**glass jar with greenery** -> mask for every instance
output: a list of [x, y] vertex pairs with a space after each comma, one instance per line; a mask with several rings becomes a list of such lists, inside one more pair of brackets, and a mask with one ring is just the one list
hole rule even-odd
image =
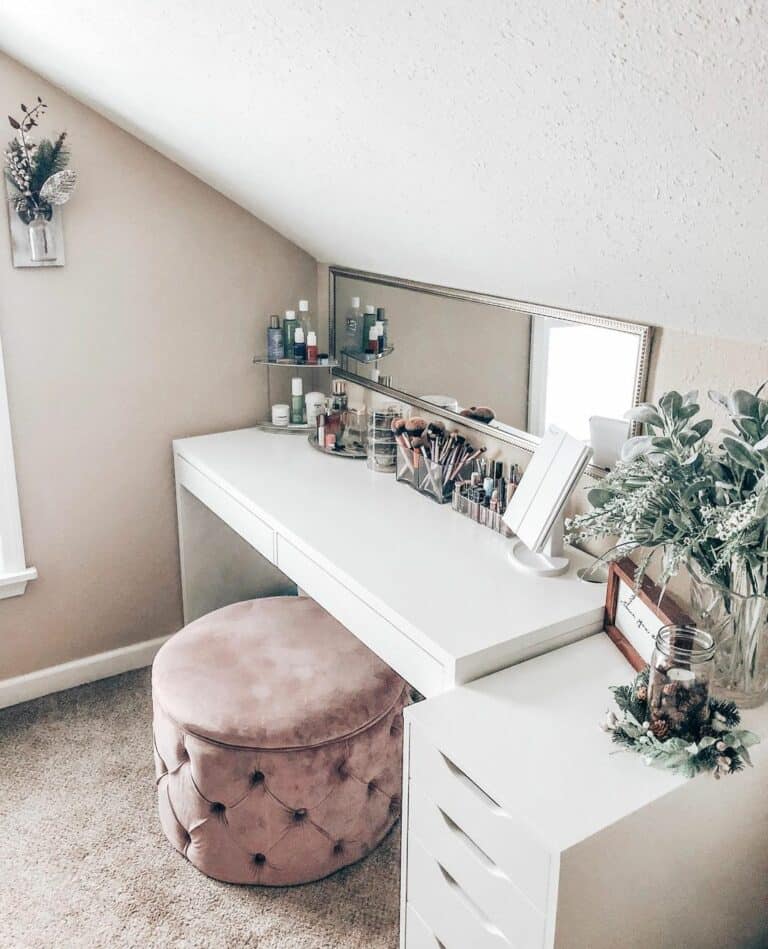
[[619, 540], [607, 557], [619, 557], [638, 551], [641, 578], [655, 554], [659, 553], [662, 587], [681, 569], [687, 569], [691, 578], [691, 610], [696, 623], [710, 632], [716, 643], [713, 691], [746, 707], [761, 704], [768, 696], [768, 400], [761, 398], [762, 386], [754, 394], [740, 389], [726, 397], [712, 390], [709, 397], [726, 410], [732, 426], [716, 444], [706, 439], [714, 424], [710, 418], [699, 418], [698, 393], [666, 392], [657, 404], [645, 403], [627, 414], [644, 425], [645, 433], [626, 442], [620, 462], [589, 495], [593, 510], [568, 520], [568, 539], [578, 541], [613, 536]]

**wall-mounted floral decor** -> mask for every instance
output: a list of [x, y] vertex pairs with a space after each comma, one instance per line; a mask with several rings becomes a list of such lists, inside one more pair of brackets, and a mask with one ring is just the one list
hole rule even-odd
[[18, 117], [9, 114], [8, 122], [17, 135], [9, 142], [5, 155], [5, 175], [9, 206], [9, 217], [14, 265], [18, 267], [60, 266], [64, 264], [63, 232], [61, 218], [61, 208], [71, 197], [77, 181], [76, 172], [68, 167], [70, 156], [66, 142], [67, 132], [62, 132], [54, 141], [44, 138], [34, 141], [34, 132], [48, 107], [38, 96], [36, 104], [31, 108], [22, 103]]

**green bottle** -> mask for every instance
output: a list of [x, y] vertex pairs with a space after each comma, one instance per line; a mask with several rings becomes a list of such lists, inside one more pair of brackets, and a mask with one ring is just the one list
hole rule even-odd
[[295, 331], [298, 324], [296, 318], [295, 310], [286, 310], [283, 324], [284, 358], [294, 361], [295, 355], [294, 351]]

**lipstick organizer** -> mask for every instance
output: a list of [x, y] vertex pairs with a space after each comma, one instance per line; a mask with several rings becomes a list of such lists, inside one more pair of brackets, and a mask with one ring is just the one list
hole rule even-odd
[[396, 480], [404, 482], [438, 503], [442, 504], [451, 502], [456, 479], [465, 474], [468, 466], [463, 466], [461, 470], [455, 473], [455, 477], [449, 479], [451, 472], [446, 466], [425, 459], [420, 452], [405, 451], [398, 445], [397, 449], [396, 470]]
[[488, 528], [508, 537], [514, 534], [505, 523], [501, 513], [492, 510], [476, 501], [471, 500], [467, 493], [470, 487], [467, 483], [454, 483], [452, 495], [452, 506], [453, 510]]

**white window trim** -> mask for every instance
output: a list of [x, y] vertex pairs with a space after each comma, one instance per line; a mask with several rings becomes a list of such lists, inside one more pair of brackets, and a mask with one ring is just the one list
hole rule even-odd
[[2, 344], [0, 340], [0, 599], [21, 595], [25, 592], [28, 582], [37, 578], [37, 569], [26, 566], [10, 420]]

